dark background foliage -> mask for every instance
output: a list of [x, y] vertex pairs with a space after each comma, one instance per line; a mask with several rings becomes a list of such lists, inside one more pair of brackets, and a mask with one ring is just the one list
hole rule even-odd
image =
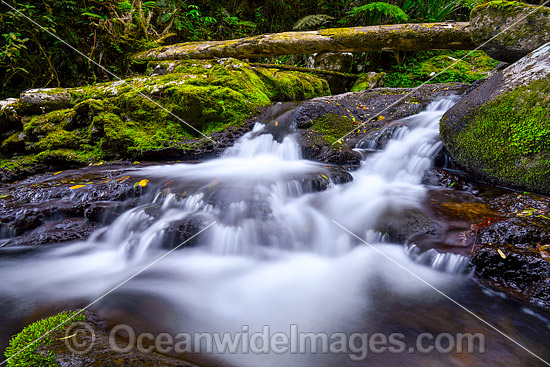
[[[53, 33], [82, 53], [121, 77], [130, 75], [131, 65], [128, 55], [134, 52], [159, 45], [188, 41], [231, 39], [264, 33], [293, 30], [299, 20], [306, 18], [301, 28], [314, 29], [322, 27], [349, 26], [418, 21], [464, 20], [477, 0], [394, 0], [386, 2], [339, 0], [188, 0], [6, 0], [14, 9], [0, 3], [0, 98], [13, 97], [26, 88], [36, 87], [74, 86], [97, 81], [110, 80], [108, 74], [49, 34]], [[41, 29], [24, 17], [32, 19], [45, 29]]]

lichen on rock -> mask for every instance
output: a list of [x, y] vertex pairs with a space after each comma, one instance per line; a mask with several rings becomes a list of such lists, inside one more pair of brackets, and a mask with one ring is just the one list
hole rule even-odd
[[486, 2], [473, 9], [470, 18], [470, 28], [472, 39], [476, 45], [480, 47], [490, 56], [498, 60], [508, 62], [514, 62], [546, 43], [550, 41], [550, 9], [543, 6], [532, 5], [514, 1], [499, 1]]

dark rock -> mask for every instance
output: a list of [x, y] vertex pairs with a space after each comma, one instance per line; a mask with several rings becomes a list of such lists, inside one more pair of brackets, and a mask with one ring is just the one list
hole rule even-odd
[[447, 188], [458, 190], [470, 190], [471, 188], [470, 179], [467, 174], [460, 171], [452, 170], [441, 168], [435, 168], [425, 172], [424, 176], [422, 180], [422, 184], [426, 185], [435, 186], [441, 186]]
[[377, 224], [374, 228], [378, 232], [387, 234], [390, 241], [398, 243], [404, 243], [410, 236], [421, 234], [433, 235], [441, 230], [441, 226], [435, 221], [431, 219], [424, 213], [420, 210], [416, 209], [411, 209], [403, 211], [388, 211], [381, 216]]
[[53, 222], [46, 223], [30, 232], [7, 241], [3, 245], [4, 247], [19, 246], [33, 246], [60, 243], [70, 241], [86, 239], [98, 226], [82, 218], [69, 218]]
[[550, 11], [547, 7], [512, 1], [492, 1], [480, 5], [473, 9], [470, 18], [470, 30], [473, 42], [493, 58], [499, 60], [511, 63], [516, 61], [550, 41]]
[[[410, 116], [419, 112], [429, 103], [441, 96], [464, 93], [468, 85], [457, 83], [453, 84], [439, 84], [425, 85], [415, 89], [399, 88], [384, 88], [368, 91], [348, 93], [332, 96], [316, 98], [305, 102], [296, 110], [295, 121], [297, 128], [304, 130], [301, 134], [304, 156], [309, 159], [339, 164], [357, 165], [360, 159], [360, 155], [352, 150], [358, 142], [368, 134], [384, 126], [390, 122]], [[360, 129], [355, 129], [364, 123]], [[319, 124], [323, 128], [316, 128]], [[342, 144], [338, 143], [340, 139]]]
[[544, 246], [550, 245], [550, 222], [548, 210], [550, 202], [550, 198], [529, 194], [510, 193], [493, 198], [486, 199], [493, 208], [499, 211], [503, 216], [499, 218], [491, 218], [473, 226], [468, 234], [468, 240], [473, 249], [471, 260], [476, 267], [477, 275], [499, 288], [536, 306], [550, 310], [550, 296], [548, 292], [550, 279], [550, 255], [544, 250]]

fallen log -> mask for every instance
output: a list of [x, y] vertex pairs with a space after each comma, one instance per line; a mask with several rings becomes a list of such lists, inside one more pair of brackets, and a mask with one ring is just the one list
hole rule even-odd
[[233, 40], [219, 41], [189, 42], [160, 47], [145, 51], [134, 55], [134, 60], [158, 60], [222, 58], [230, 57], [243, 59], [288, 54], [308, 54], [322, 52], [367, 52], [393, 50], [408, 51], [431, 50], [466, 50], [476, 48], [470, 39], [469, 22], [459, 22], [455, 23], [439, 23], [405, 24], [344, 28], [332, 28], [315, 31], [299, 32], [288, 32], [273, 34], [267, 34]]

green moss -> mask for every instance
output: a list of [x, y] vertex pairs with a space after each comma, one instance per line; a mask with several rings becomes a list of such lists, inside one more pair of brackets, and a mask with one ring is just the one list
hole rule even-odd
[[[43, 353], [37, 353], [37, 348], [41, 346], [46, 346], [50, 345], [63, 336], [63, 330], [69, 325], [74, 322], [86, 320], [83, 314], [79, 314], [75, 311], [63, 312], [51, 317], [37, 321], [26, 327], [19, 333], [10, 340], [10, 344], [6, 349], [5, 356], [8, 360], [6, 365], [15, 367], [26, 366], [57, 366], [54, 357], [53, 352]], [[54, 328], [58, 328], [45, 336], [43, 336]], [[38, 342], [34, 341], [41, 338]]]
[[[454, 154], [458, 162], [468, 168], [479, 172], [487, 178], [493, 177], [501, 183], [518, 187], [527, 187], [537, 191], [550, 191], [550, 78], [546, 78], [506, 93], [496, 99], [472, 112], [466, 117], [468, 125], [449, 143], [449, 148]], [[449, 136], [448, 131], [442, 130], [442, 134]]]
[[310, 129], [311, 130], [318, 133], [327, 143], [332, 144], [353, 130], [356, 126], [351, 118], [344, 116], [333, 114], [328, 114], [324, 116], [313, 121], [313, 123]]
[[402, 64], [394, 65], [388, 72], [385, 84], [386, 87], [405, 87], [410, 88], [415, 87], [424, 83], [445, 83], [454, 82], [471, 83], [475, 81], [486, 77], [490, 71], [498, 65], [498, 61], [494, 60], [482, 51], [429, 51], [425, 52], [420, 52], [406, 58]]
[[350, 90], [352, 92], [356, 92], [374, 88], [383, 85], [386, 77], [386, 73], [377, 73], [373, 75], [370, 73], [366, 73], [360, 76], [354, 84]]
[[53, 162], [84, 163], [94, 159], [139, 159], [147, 152], [169, 148], [185, 152], [211, 142], [201, 138], [201, 133], [210, 133], [232, 126], [240, 126], [259, 112], [259, 108], [278, 100], [303, 100], [330, 93], [327, 82], [315, 76], [299, 72], [254, 68], [243, 62], [233, 59], [213, 60], [187, 60], [170, 63], [172, 72], [164, 75], [132, 78], [122, 81], [103, 83], [67, 90], [75, 107], [27, 118], [23, 125], [24, 139], [23, 143], [19, 134], [10, 134], [3, 143], [3, 153], [14, 161], [14, 166], [5, 161], [0, 164], [6, 167], [16, 166], [20, 168], [46, 161]]
[[[504, 12], [510, 16], [514, 16], [527, 10], [535, 9], [536, 5], [531, 5], [520, 2], [512, 1], [499, 1], [490, 1], [479, 5], [473, 9], [471, 17], [481, 10], [492, 9], [498, 10], [500, 12]], [[538, 7], [537, 11], [539, 11], [543, 13], [550, 14], [550, 9], [543, 7]]]

